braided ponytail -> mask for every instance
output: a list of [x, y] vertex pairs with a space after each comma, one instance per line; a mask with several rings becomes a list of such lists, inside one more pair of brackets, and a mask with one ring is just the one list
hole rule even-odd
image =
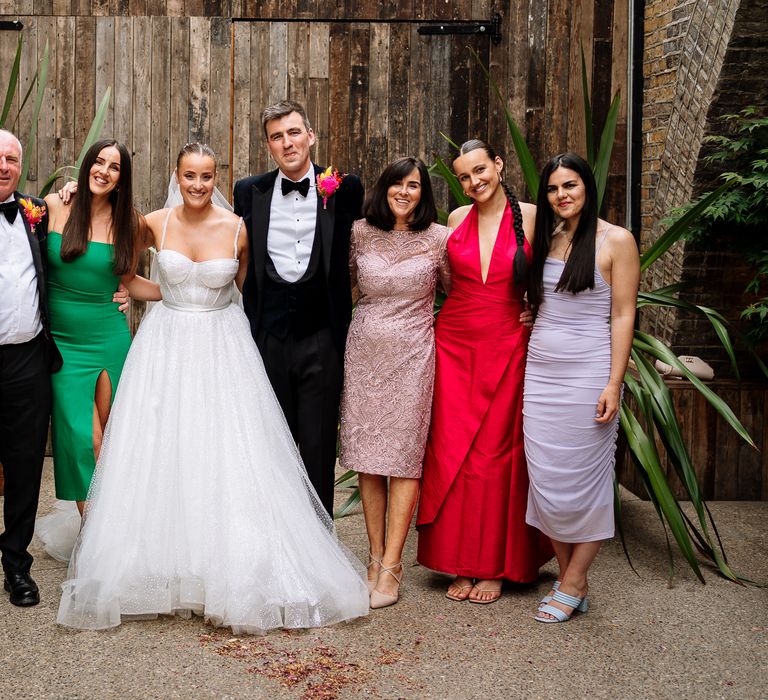
[[513, 216], [513, 223], [517, 247], [513, 260], [513, 277], [515, 285], [519, 286], [525, 284], [527, 271], [527, 260], [525, 252], [525, 237], [522, 212], [517, 198], [510, 188], [502, 181], [500, 181], [501, 186], [511, 207]]

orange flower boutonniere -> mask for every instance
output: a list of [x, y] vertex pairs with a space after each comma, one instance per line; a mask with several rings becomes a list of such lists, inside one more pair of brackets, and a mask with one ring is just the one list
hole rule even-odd
[[23, 212], [26, 219], [30, 226], [31, 232], [34, 233], [36, 225], [42, 220], [45, 215], [46, 211], [45, 205], [36, 205], [30, 200], [22, 198], [19, 201], [23, 208]]
[[341, 174], [335, 169], [329, 166], [325, 171], [317, 175], [316, 180], [318, 193], [323, 199], [323, 207], [326, 208], [328, 199], [334, 194], [342, 182], [345, 175]]

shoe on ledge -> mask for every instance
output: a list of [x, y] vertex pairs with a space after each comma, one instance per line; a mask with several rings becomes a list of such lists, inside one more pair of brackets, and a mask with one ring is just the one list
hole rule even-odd
[[5, 572], [4, 586], [5, 590], [10, 593], [10, 602], [15, 606], [25, 607], [37, 605], [40, 601], [38, 586], [28, 573], [15, 573]]

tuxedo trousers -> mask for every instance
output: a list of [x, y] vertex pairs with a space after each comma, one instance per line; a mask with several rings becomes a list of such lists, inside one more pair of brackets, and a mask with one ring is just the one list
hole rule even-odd
[[24, 573], [29, 572], [33, 559], [27, 550], [32, 538], [38, 503], [51, 407], [51, 388], [48, 353], [44, 337], [41, 332], [35, 339], [24, 343], [0, 345], [0, 461], [3, 467], [5, 481], [4, 494], [4, 530], [0, 537], [3, 570], [10, 573]]
[[342, 362], [329, 328], [325, 327], [314, 333], [298, 338], [290, 334], [283, 339], [262, 330], [257, 340], [267, 374], [299, 450], [310, 480], [327, 512], [332, 515], [333, 505], [339, 407], [343, 377]]

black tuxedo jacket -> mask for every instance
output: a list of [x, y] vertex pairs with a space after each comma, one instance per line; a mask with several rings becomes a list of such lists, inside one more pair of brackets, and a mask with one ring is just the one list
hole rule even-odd
[[[322, 237], [322, 263], [326, 284], [326, 298], [329, 318], [336, 347], [342, 357], [351, 316], [351, 295], [349, 271], [349, 240], [353, 221], [361, 218], [364, 189], [358, 176], [347, 174], [334, 194], [329, 198], [325, 208], [319, 193], [315, 235]], [[245, 220], [249, 243], [249, 258], [247, 274], [243, 289], [244, 308], [250, 322], [252, 335], [256, 340], [261, 321], [266, 257], [272, 193], [279, 172], [275, 170], [267, 173], [238, 180], [234, 188], [234, 211]], [[315, 176], [325, 169], [313, 164]]]
[[[18, 192], [14, 192], [14, 197], [19, 207], [19, 215], [23, 220], [34, 263], [38, 293], [40, 315], [48, 354], [50, 370], [55, 373], [62, 365], [62, 357], [51, 335], [47, 293], [47, 259], [46, 242], [48, 223], [47, 207], [42, 199]], [[33, 231], [20, 202], [21, 198], [32, 201], [35, 205], [45, 207], [46, 211], [41, 221], [36, 224]]]

